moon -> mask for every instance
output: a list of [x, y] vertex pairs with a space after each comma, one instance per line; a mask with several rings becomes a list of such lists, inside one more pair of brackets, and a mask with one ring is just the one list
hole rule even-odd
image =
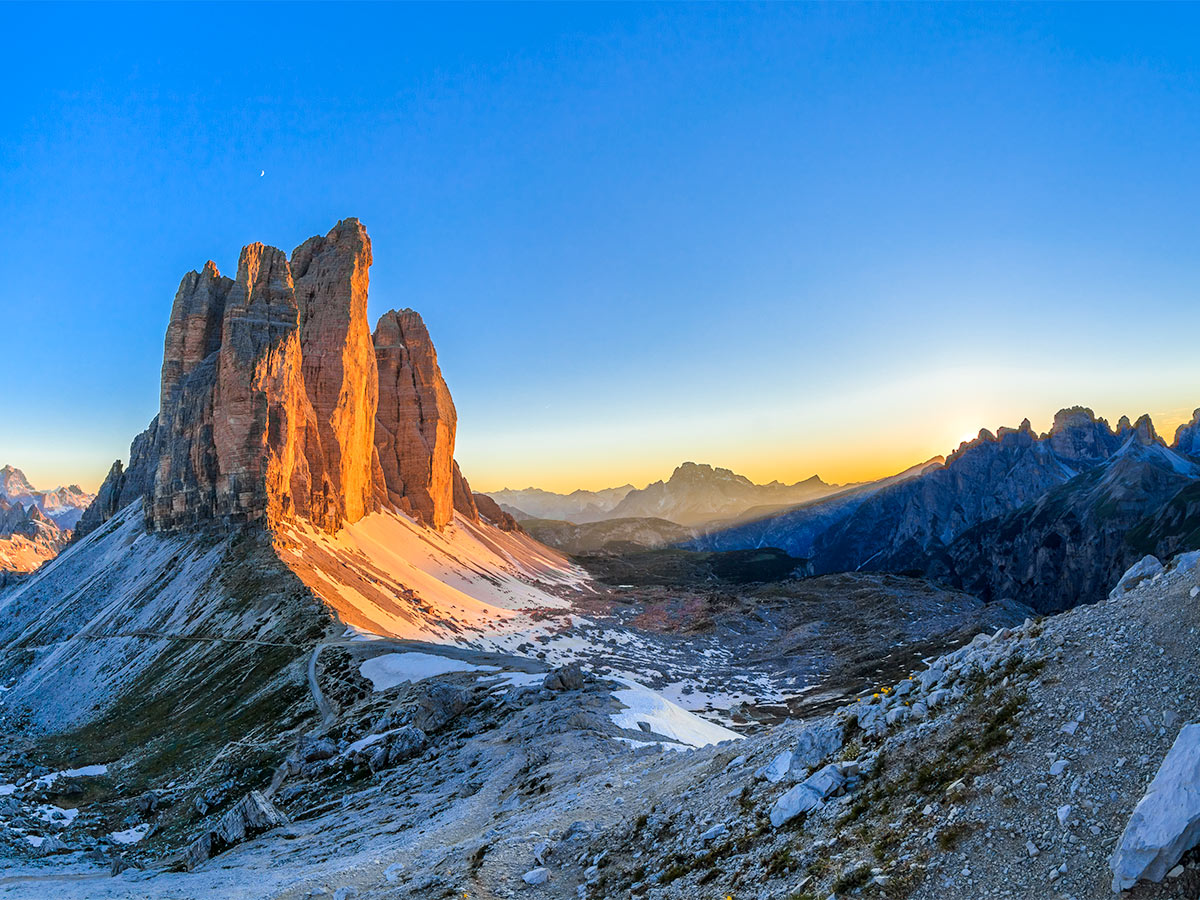
[[265, 170], [260, 170], [260, 177], [266, 176], [265, 175]]

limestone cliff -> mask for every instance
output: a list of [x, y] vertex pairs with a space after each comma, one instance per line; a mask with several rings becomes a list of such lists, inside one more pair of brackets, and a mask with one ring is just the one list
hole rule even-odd
[[117, 462], [78, 527], [81, 535], [94, 529], [140, 497], [149, 527], [164, 532], [208, 523], [275, 522], [301, 517], [330, 532], [388, 504], [439, 530], [452, 521], [455, 511], [478, 522], [474, 498], [453, 461], [456, 412], [425, 325], [412, 309], [385, 313], [372, 335], [367, 318], [371, 242], [363, 225], [353, 218], [340, 221], [328, 234], [304, 241], [289, 258], [279, 249], [254, 242], [242, 249], [235, 278], [222, 276], [213, 262], [185, 276], [178, 288], [165, 338], [159, 415], [133, 444], [128, 468]]
[[387, 312], [378, 322], [374, 335], [374, 350], [381, 386], [374, 438], [391, 503], [439, 529], [453, 518], [455, 466], [453, 457], [457, 413], [438, 364], [434, 347], [421, 317], [411, 309]]

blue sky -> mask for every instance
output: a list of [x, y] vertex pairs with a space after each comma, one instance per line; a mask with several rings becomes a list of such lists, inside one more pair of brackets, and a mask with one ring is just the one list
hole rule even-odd
[[180, 276], [211, 258], [232, 274], [240, 245], [257, 239], [289, 249], [348, 214], [362, 218], [373, 237], [372, 314], [410, 305], [426, 317], [460, 413], [459, 457], [476, 486], [594, 487], [663, 477], [684, 458], [729, 466], [758, 479], [869, 478], [951, 449], [968, 433], [1029, 418], [1043, 430], [1057, 407], [1083, 402], [1110, 418], [1149, 411], [1170, 430], [1200, 403], [1193, 339], [1200, 322], [1198, 7], [1178, 5], [568, 5], [91, 5], [5, 7], [10, 44], [0, 62], [5, 113], [0, 119], [1, 246], [0, 461], [23, 466], [37, 484], [79, 481], [92, 488], [155, 412], [163, 330]]

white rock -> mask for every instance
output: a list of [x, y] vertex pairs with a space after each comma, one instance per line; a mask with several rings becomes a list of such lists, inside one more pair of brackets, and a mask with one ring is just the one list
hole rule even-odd
[[701, 840], [707, 842], [714, 839], [728, 834], [728, 828], [724, 823], [720, 823], [711, 827], [701, 835]]
[[829, 764], [814, 773], [802, 783], [794, 787], [779, 798], [770, 810], [770, 819], [772, 826], [777, 828], [799, 815], [816, 807], [843, 785], [845, 780], [838, 764]]
[[521, 878], [526, 884], [533, 885], [540, 885], [546, 883], [549, 879], [549, 870], [543, 866], [526, 872]]
[[1175, 573], [1184, 574], [1195, 571], [1200, 564], [1200, 550], [1196, 550], [1175, 555], [1171, 561], [1170, 566]]
[[1141, 879], [1159, 882], [1184, 854], [1200, 841], [1200, 724], [1189, 724], [1183, 728], [1143, 797], [1138, 803], [1110, 861], [1110, 868], [1114, 875], [1112, 886], [1116, 892], [1130, 888]]
[[1059, 759], [1050, 766], [1049, 773], [1052, 776], [1061, 776], [1069, 764], [1067, 760]]
[[788, 775], [792, 765], [793, 757], [792, 751], [784, 751], [778, 755], [766, 766], [760, 770], [761, 777], [773, 784], [779, 783]]
[[1030, 858], [1036, 857], [1040, 854], [1040, 850], [1031, 840], [1027, 840], [1025, 847]]
[[1122, 596], [1144, 581], [1156, 577], [1163, 572], [1163, 565], [1155, 556], [1147, 555], [1128, 569], [1122, 576], [1109, 595], [1111, 600]]
[[1062, 805], [1057, 810], [1057, 816], [1060, 826], [1065, 826], [1068, 819], [1069, 819], [1072, 809], [1071, 805]]
[[[806, 724], [798, 734], [796, 744], [792, 752], [792, 770], [794, 775], [801, 778], [810, 769], [822, 763], [825, 759], [841, 749], [843, 742], [843, 727], [834, 717], [826, 717]], [[868, 729], [859, 719], [864, 731]]]
[[935, 665], [919, 674], [918, 681], [922, 692], [928, 692], [931, 688], [945, 677], [945, 671], [941, 666]]

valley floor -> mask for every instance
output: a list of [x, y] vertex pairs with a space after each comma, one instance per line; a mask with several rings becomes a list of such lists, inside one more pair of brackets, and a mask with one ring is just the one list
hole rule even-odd
[[[716, 593], [638, 588], [594, 596], [571, 621], [537, 633], [520, 652], [330, 634], [294, 671], [309, 696], [309, 711], [290, 739], [290, 758], [262, 788], [290, 821], [183, 873], [155, 862], [186, 850], [185, 831], [123, 800], [94, 815], [87, 807], [89, 776], [37, 780], [12, 762], [27, 750], [13, 731], [5, 736], [8, 763], [0, 773], [0, 813], [5, 820], [0, 898], [337, 898], [649, 898], [653, 900], [819, 900], [828, 896], [1101, 898], [1112, 896], [1108, 860], [1134, 807], [1184, 723], [1200, 719], [1197, 570], [1182, 565], [1114, 599], [1039, 622], [992, 622], [996, 635], [964, 642], [984, 621], [957, 597], [923, 593], [889, 575], [856, 584], [842, 612], [858, 608], [866, 623], [882, 615], [863, 598], [900, 605], [888, 621], [904, 622], [940, 608], [947, 617], [937, 633], [890, 631], [841, 620], [847, 647], [866, 640], [865, 659], [887, 643], [927, 649], [935, 637], [958, 650], [926, 665], [903, 653], [895, 658], [917, 677], [880, 671], [876, 687], [817, 722], [734, 715], [718, 691], [755, 700], [783, 694], [812, 674], [782, 664], [831, 639], [804, 610], [823, 608], [826, 623], [848, 585], [826, 584], [824, 595], [722, 589]], [[799, 781], [831, 759], [848, 778], [807, 813], [772, 824]], [[110, 876], [104, 840], [78, 838], [98, 826], [138, 828], [138, 820], [159, 824], [124, 854], [147, 865]], [[1134, 889], [1134, 898], [1194, 898], [1200, 890], [1200, 870], [1190, 861], [1175, 879]], [[27, 835], [63, 840], [65, 851], [38, 859]], [[803, 763], [804, 752], [825, 722], [836, 742]], [[840, 696], [872, 672], [857, 668], [831, 695]], [[652, 691], [627, 682], [631, 671], [650, 673]], [[710, 718], [698, 718], [669, 700], [691, 704]], [[169, 803], [172, 785], [166, 784], [151, 786]], [[583, 661], [584, 678], [561, 666]], [[760, 673], [739, 683], [737, 671]]]

